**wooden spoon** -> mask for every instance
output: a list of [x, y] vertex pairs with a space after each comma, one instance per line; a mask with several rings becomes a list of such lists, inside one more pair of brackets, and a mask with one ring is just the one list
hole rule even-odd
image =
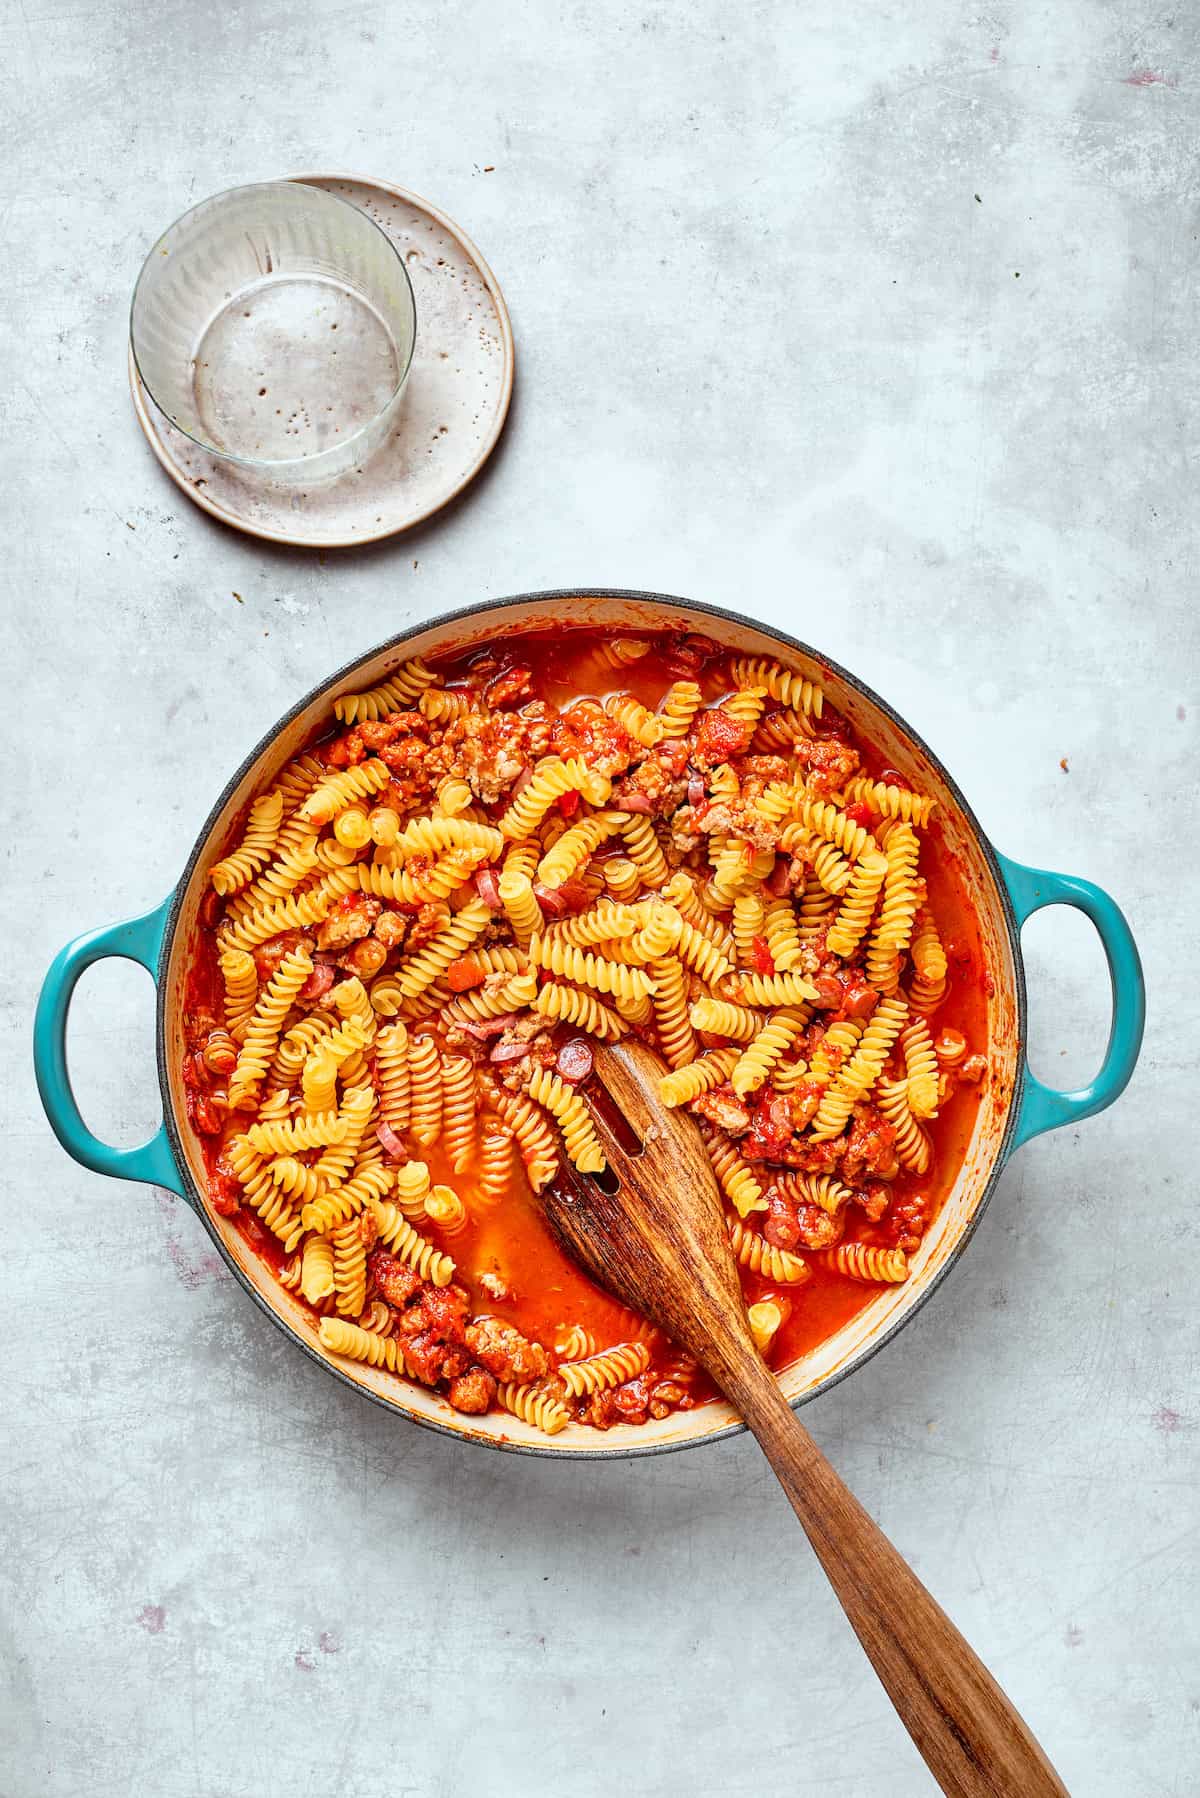
[[1013, 1705], [890, 1542], [843, 1483], [788, 1405], [753, 1343], [722, 1212], [722, 1200], [697, 1126], [689, 1116], [663, 1108], [657, 1094], [663, 1064], [640, 1045], [597, 1048], [595, 1073], [609, 1096], [597, 1095], [590, 1108], [608, 1158], [609, 1174], [587, 1177], [570, 1170], [540, 1196], [546, 1219], [564, 1250], [624, 1303], [655, 1323], [702, 1365], [739, 1412], [765, 1452], [895, 1709], [944, 1793], [956, 1798], [1067, 1798], [1066, 1789]]

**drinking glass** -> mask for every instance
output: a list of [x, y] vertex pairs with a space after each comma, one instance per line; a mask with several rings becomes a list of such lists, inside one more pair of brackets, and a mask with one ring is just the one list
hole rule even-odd
[[155, 244], [142, 268], [133, 297], [130, 328], [133, 354], [142, 383], [158, 411], [208, 453], [275, 480], [307, 482], [331, 478], [362, 464], [393, 428], [411, 363], [416, 323], [412, 289], [402, 257], [387, 235], [361, 209], [325, 191], [286, 180], [236, 187], [205, 200], [180, 217]]

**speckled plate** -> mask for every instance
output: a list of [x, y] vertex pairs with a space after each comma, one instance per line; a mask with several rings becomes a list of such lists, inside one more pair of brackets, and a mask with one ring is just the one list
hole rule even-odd
[[511, 325], [503, 296], [486, 262], [458, 226], [427, 201], [387, 182], [350, 176], [302, 174], [290, 178], [326, 190], [357, 204], [386, 232], [404, 256], [417, 304], [415, 356], [396, 428], [390, 439], [361, 467], [328, 484], [305, 489], [264, 480], [209, 455], [164, 419], [149, 399], [130, 354], [130, 378], [137, 417], [157, 459], [182, 492], [209, 514], [234, 528], [263, 539], [314, 548], [344, 547], [378, 540], [419, 524], [459, 494], [486, 462], [502, 432], [513, 388], [514, 355]]

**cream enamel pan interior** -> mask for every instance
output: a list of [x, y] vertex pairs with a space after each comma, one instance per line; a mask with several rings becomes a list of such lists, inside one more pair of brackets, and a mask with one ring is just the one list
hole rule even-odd
[[678, 1448], [742, 1428], [726, 1403], [715, 1403], [640, 1426], [621, 1425], [602, 1433], [574, 1423], [551, 1440], [508, 1414], [464, 1417], [436, 1393], [378, 1370], [334, 1361], [321, 1349], [313, 1319], [276, 1281], [229, 1221], [211, 1212], [204, 1201], [204, 1165], [198, 1140], [187, 1125], [181, 1074], [184, 1047], [181, 996], [210, 868], [221, 856], [234, 819], [256, 788], [276, 772], [326, 719], [335, 696], [379, 684], [400, 660], [457, 651], [497, 636], [507, 639], [547, 627], [696, 630], [739, 652], [771, 656], [821, 683], [833, 705], [917, 787], [936, 796], [943, 844], [958, 860], [979, 918], [983, 950], [994, 988], [989, 1001], [989, 1079], [965, 1160], [942, 1211], [927, 1233], [906, 1284], [885, 1288], [841, 1331], [780, 1375], [790, 1402], [804, 1402], [863, 1364], [923, 1302], [966, 1245], [1011, 1143], [1024, 1025], [1024, 992], [1016, 924], [992, 852], [958, 790], [936, 760], [889, 709], [850, 676], [815, 653], [739, 616], [653, 595], [572, 591], [517, 598], [456, 614], [408, 632], [348, 666], [308, 697], [250, 757], [210, 817], [178, 891], [164, 941], [165, 975], [159, 986], [159, 1054], [168, 1134], [199, 1216], [244, 1284], [308, 1353], [397, 1413], [456, 1435], [511, 1449], [547, 1454], [600, 1457]]

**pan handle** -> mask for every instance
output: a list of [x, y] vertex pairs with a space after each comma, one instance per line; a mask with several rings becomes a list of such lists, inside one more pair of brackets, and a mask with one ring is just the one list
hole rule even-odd
[[1097, 929], [1108, 962], [1113, 1000], [1111, 1032], [1101, 1067], [1092, 1081], [1081, 1089], [1063, 1092], [1045, 1084], [1024, 1064], [1013, 1149], [1048, 1130], [1079, 1121], [1108, 1107], [1120, 1096], [1132, 1076], [1141, 1046], [1145, 1017], [1145, 985], [1137, 946], [1125, 917], [1111, 896], [1098, 886], [1080, 878], [1030, 867], [996, 854], [1019, 927], [1036, 911], [1053, 904], [1067, 904], [1083, 912]]
[[67, 1153], [87, 1168], [116, 1178], [144, 1182], [167, 1188], [187, 1199], [187, 1194], [163, 1124], [149, 1141], [138, 1147], [121, 1150], [101, 1142], [84, 1122], [71, 1086], [66, 1058], [66, 1022], [76, 983], [87, 967], [100, 960], [116, 956], [138, 962], [156, 980], [171, 896], [158, 908], [136, 919], [94, 930], [65, 945], [48, 969], [39, 998], [34, 1025], [34, 1064], [40, 1097], [52, 1129]]

